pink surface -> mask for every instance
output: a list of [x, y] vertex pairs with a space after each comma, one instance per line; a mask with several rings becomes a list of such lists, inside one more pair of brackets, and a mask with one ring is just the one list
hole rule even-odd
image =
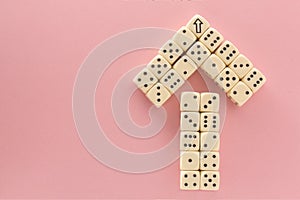
[[[0, 6], [0, 70], [1, 111], [0, 124], [0, 198], [121, 198], [125, 199], [132, 198], [208, 199], [257, 198], [300, 198], [299, 182], [300, 155], [300, 123], [298, 114], [300, 97], [299, 68], [297, 61], [299, 50], [300, 23], [299, 19], [300, 1], [295, 0], [285, 1], [252, 0], [243, 2], [236, 0], [216, 1], [212, 0], [192, 2], [170, 1], [115, 1], [110, 3], [101, 1], [86, 1], [30, 0], [28, 1], [1, 1]], [[268, 78], [267, 84], [243, 108], [238, 108], [228, 101], [226, 122], [222, 133], [221, 158], [221, 190], [217, 192], [187, 192], [179, 190], [179, 174], [178, 161], [160, 171], [146, 174], [133, 175], [116, 171], [104, 166], [92, 157], [82, 145], [76, 131], [72, 114], [72, 91], [77, 71], [86, 56], [97, 44], [114, 34], [133, 28], [154, 26], [172, 29], [177, 29], [197, 13], [201, 14], [228, 39], [238, 46]], [[101, 94], [110, 94], [116, 79], [134, 66], [147, 62], [155, 55], [155, 51], [148, 51], [130, 53], [114, 63], [99, 84], [96, 97], [99, 121], [103, 122], [113, 141], [118, 145], [131, 151], [143, 152], [157, 149], [173, 138], [176, 130], [171, 124], [160, 134], [148, 140], [138, 140], [123, 135], [116, 127], [109, 108], [109, 100]], [[133, 112], [133, 118], [140, 124], [146, 124], [148, 119], [142, 120], [151, 104], [147, 103], [144, 109], [144, 98], [138, 91], [133, 97], [137, 103], [129, 107]], [[199, 75], [195, 74], [190, 81], [196, 91], [205, 91]], [[166, 105], [167, 110], [173, 109], [172, 113], [179, 114], [177, 101], [173, 97]], [[172, 115], [171, 122], [179, 122], [179, 115]], [[135, 105], [139, 109], [134, 111]]]

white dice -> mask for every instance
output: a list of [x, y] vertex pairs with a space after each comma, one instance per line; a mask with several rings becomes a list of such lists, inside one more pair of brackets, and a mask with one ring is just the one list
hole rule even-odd
[[219, 152], [204, 152], [204, 151], [200, 153], [200, 170], [219, 170], [219, 162], [220, 164]]
[[169, 92], [162, 84], [158, 83], [152, 87], [146, 95], [151, 102], [157, 107], [159, 107], [172, 95]]
[[249, 87], [244, 83], [241, 81], [239, 81], [227, 94], [228, 96], [236, 105], [241, 106], [248, 101], [253, 94], [253, 93]]
[[179, 89], [184, 83], [184, 79], [173, 69], [171, 69], [160, 79], [161, 83], [168, 89], [170, 93], [175, 93], [175, 91]]
[[199, 152], [195, 151], [182, 151], [180, 157], [180, 169], [183, 170], [199, 170], [199, 165], [200, 161]]
[[212, 52], [214, 52], [217, 47], [223, 42], [224, 38], [217, 30], [213, 28], [210, 28], [201, 36], [200, 41], [201, 42]]
[[219, 151], [220, 145], [220, 137], [218, 132], [201, 132], [200, 143], [200, 150], [205, 151]]
[[197, 69], [197, 65], [187, 56], [183, 56], [174, 64], [173, 69], [177, 71], [180, 76], [185, 80], [187, 80]]
[[156, 83], [157, 83], [158, 80], [153, 73], [152, 73], [146, 68], [141, 71], [141, 72], [136, 75], [133, 81], [137, 86], [139, 88], [145, 93]]
[[172, 64], [180, 57], [183, 52], [183, 51], [174, 41], [170, 40], [168, 41], [167, 41], [159, 51], [159, 54], [163, 56], [170, 64]]
[[212, 79], [213, 79], [218, 75], [220, 74], [222, 70], [226, 67], [225, 63], [217, 56], [214, 54], [213, 54], [201, 65], [201, 69]]
[[200, 37], [210, 26], [209, 22], [203, 17], [199, 15], [195, 15], [187, 24], [186, 27], [190, 29], [197, 38], [201, 38]]
[[228, 65], [239, 55], [239, 51], [236, 46], [235, 46], [229, 41], [225, 41], [216, 51], [216, 55], [220, 57], [226, 65]]
[[207, 112], [209, 113], [201, 113], [200, 116], [200, 131], [205, 132], [218, 132], [220, 127], [220, 124], [219, 113], [213, 113]]
[[166, 72], [170, 70], [172, 66], [169, 64], [167, 60], [160, 55], [157, 55], [157, 56], [153, 58], [147, 66], [147, 68], [158, 78], [156, 79], [160, 79]]
[[220, 175], [219, 171], [201, 171], [200, 174], [200, 189], [203, 190], [219, 190], [220, 180]]
[[202, 43], [198, 42], [195, 42], [186, 53], [188, 57], [189, 57], [195, 62], [198, 67], [210, 56], [210, 52]]
[[199, 150], [200, 140], [200, 136], [199, 132], [186, 131], [182, 131], [180, 135], [180, 150], [188, 151], [186, 150], [193, 151], [197, 151]]
[[181, 171], [180, 174], [180, 189], [183, 190], [199, 190], [200, 186], [200, 175], [199, 171]]
[[225, 92], [227, 93], [233, 86], [239, 82], [239, 78], [238, 77], [230, 68], [226, 67], [215, 79], [215, 81], [220, 88]]
[[191, 111], [198, 112], [200, 109], [200, 94], [196, 92], [184, 92], [181, 94], [180, 109], [182, 111]]
[[251, 61], [246, 57], [244, 55], [240, 54], [241, 55], [238, 55], [236, 59], [229, 65], [229, 68], [235, 72], [239, 78], [243, 78], [253, 67], [253, 65]]
[[242, 80], [253, 92], [254, 93], [255, 93], [265, 84], [266, 80], [266, 78], [258, 69], [254, 68], [248, 72]]
[[199, 131], [200, 121], [200, 113], [198, 112], [181, 112], [181, 120], [180, 127], [182, 131]]
[[201, 93], [200, 97], [201, 101], [200, 99], [201, 104], [200, 109], [201, 112], [219, 112], [219, 108], [220, 100], [219, 94], [215, 93], [211, 93], [206, 92], [202, 93]]
[[186, 27], [181, 27], [173, 37], [173, 41], [176, 42], [185, 52], [196, 40], [196, 36]]

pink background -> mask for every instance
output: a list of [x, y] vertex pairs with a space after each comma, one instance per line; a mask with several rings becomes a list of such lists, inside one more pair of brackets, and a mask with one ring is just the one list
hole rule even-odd
[[[0, 108], [0, 198], [121, 198], [125, 199], [134, 198], [206, 199], [259, 198], [300, 198], [299, 181], [300, 155], [300, 123], [298, 114], [300, 97], [299, 70], [297, 62], [299, 56], [300, 14], [300, 1], [296, 0], [276, 1], [272, 0], [228, 0], [224, 1], [208, 0], [194, 2], [168, 1], [116, 1], [108, 2], [100, 1], [40, 0], [16, 1], [0, 1], [0, 89], [1, 93]], [[135, 175], [119, 172], [106, 167], [93, 158], [82, 145], [76, 131], [72, 114], [72, 91], [77, 71], [84, 59], [95, 46], [112, 35], [129, 29], [143, 27], [158, 27], [176, 29], [185, 24], [196, 13], [201, 14], [228, 39], [238, 46], [268, 78], [267, 84], [243, 108], [238, 108], [228, 101], [226, 122], [222, 133], [221, 158], [221, 188], [219, 192], [191, 192], [179, 191], [179, 176], [178, 161], [166, 168], [154, 173]], [[97, 110], [103, 108], [98, 117], [106, 126], [107, 131], [112, 130], [110, 137], [115, 139], [116, 144], [133, 151], [155, 150], [174, 137], [174, 126], [150, 140], [135, 140], [123, 135], [116, 127], [109, 108], [109, 99], [100, 98], [103, 93], [110, 94], [114, 78], [119, 77], [134, 66], [148, 62], [155, 54], [155, 50], [131, 53], [113, 64], [100, 84], [97, 91]], [[133, 117], [140, 125], [148, 122], [143, 117], [150, 106], [141, 93], [137, 92], [134, 97], [139, 109], [133, 112]], [[197, 91], [205, 91], [199, 75], [195, 74], [190, 81]], [[179, 114], [178, 105], [174, 97], [166, 105], [166, 109], [177, 108], [174, 112]], [[179, 117], [172, 117], [171, 121], [178, 122]], [[129, 109], [134, 110], [134, 104]]]

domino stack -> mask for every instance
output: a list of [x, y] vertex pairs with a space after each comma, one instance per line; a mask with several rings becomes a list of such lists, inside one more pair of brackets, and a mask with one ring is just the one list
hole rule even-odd
[[151, 102], [158, 107], [162, 106], [184, 83], [198, 68], [204, 70], [206, 74], [216, 82], [233, 102], [239, 106], [241, 106], [256, 92], [262, 87], [266, 80], [265, 76], [257, 69], [253, 67], [252, 63], [247, 57], [240, 53], [234, 44], [227, 40], [215, 29], [211, 27], [208, 21], [199, 15], [195, 15], [185, 26], [181, 27], [173, 37], [162, 46], [158, 53], [142, 71], [134, 78], [134, 82], [146, 95]]
[[218, 190], [220, 182], [219, 163], [219, 155], [220, 137], [219, 133], [220, 127], [219, 106], [219, 94], [213, 93], [183, 92], [181, 96], [180, 108], [181, 112], [181, 116], [180, 127], [181, 131], [180, 140], [180, 188], [183, 190]]

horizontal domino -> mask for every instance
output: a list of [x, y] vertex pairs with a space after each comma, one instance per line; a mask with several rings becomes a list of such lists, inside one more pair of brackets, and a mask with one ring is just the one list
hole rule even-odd
[[219, 104], [220, 102], [218, 94], [206, 92], [202, 93], [194, 92], [182, 92], [180, 100], [180, 108], [181, 112], [180, 121], [180, 178], [180, 190], [218, 190], [220, 182], [220, 175], [219, 171], [220, 163], [220, 156], [219, 152], [220, 142], [220, 137], [219, 133], [220, 129]]

